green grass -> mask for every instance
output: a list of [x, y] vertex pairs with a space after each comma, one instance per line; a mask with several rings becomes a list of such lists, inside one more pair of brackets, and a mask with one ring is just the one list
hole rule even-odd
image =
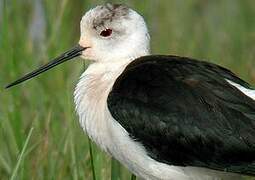
[[16, 179], [18, 170], [20, 166], [21, 162], [24, 157], [25, 151], [27, 148], [28, 143], [31, 137], [33, 131], [33, 127], [31, 127], [31, 128], [26, 139], [21, 152], [18, 158], [17, 163], [15, 166], [14, 170], [13, 171], [10, 179], [12, 180]]
[[[73, 90], [83, 69], [83, 63], [81, 59], [67, 63], [35, 79], [9, 90], [3, 90], [4, 85], [52, 58], [76, 44], [79, 38], [79, 21], [84, 12], [95, 5], [105, 1], [67, 0], [44, 0], [43, 5], [45, 17], [45, 27], [37, 32], [45, 34], [44, 40], [33, 43], [29, 34], [29, 27], [32, 20], [35, 0], [0, 0], [0, 47], [0, 168], [0, 179], [50, 179], [131, 179], [131, 174], [99, 149], [92, 142], [91, 146], [85, 134], [79, 126], [78, 118], [74, 111]], [[152, 38], [152, 53], [157, 54], [174, 54], [208, 60], [222, 65], [232, 70], [250, 83], [255, 84], [255, 0], [249, 0], [180, 0], [160, 1], [150, 0], [145, 1], [130, 0], [125, 2], [143, 14], [148, 24]]]

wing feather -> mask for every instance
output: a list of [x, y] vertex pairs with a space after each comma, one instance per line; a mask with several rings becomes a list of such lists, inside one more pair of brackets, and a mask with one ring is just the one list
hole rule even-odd
[[147, 151], [148, 155], [157, 160], [171, 165], [204, 167], [218, 170], [255, 175], [255, 101], [227, 82], [227, 79], [246, 88], [251, 88], [249, 84], [239, 78], [234, 74], [228, 70], [213, 64], [175, 56], [148, 56], [136, 60], [129, 65], [116, 81], [108, 98], [108, 106], [111, 113], [115, 120], [119, 122], [128, 132], [133, 139], [143, 144]]

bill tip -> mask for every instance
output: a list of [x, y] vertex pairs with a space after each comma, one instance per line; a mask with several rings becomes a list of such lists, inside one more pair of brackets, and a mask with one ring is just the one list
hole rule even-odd
[[4, 87], [4, 89], [8, 89], [12, 86], [8, 85]]
[[7, 85], [3, 88], [5, 89], [8, 89], [15, 85], [16, 84], [11, 84], [13, 83]]

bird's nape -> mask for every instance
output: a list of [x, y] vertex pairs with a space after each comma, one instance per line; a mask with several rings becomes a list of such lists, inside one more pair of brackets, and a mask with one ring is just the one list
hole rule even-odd
[[44, 65], [43, 65], [37, 69], [27, 74], [22, 77], [11, 83], [5, 87], [6, 89], [12, 87], [21, 83], [32, 78], [37, 76], [42, 73], [49, 70], [50, 69], [58, 65], [74, 58], [81, 55], [82, 53], [86, 48], [79, 45], [76, 45], [76, 46], [62, 54], [48, 63]]

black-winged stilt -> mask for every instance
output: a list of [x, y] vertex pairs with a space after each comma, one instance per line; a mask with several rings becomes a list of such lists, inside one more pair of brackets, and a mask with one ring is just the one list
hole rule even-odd
[[104, 150], [120, 161], [131, 171], [138, 176], [147, 179], [169, 179], [173, 180], [204, 179], [215, 179], [219, 178], [230, 179], [240, 179], [241, 175], [255, 175], [255, 90], [247, 83], [228, 70], [217, 65], [184, 57], [157, 55], [150, 55], [149, 43], [150, 39], [145, 22], [138, 13], [124, 5], [108, 4], [93, 8], [85, 14], [81, 21], [81, 37], [78, 45], [47, 64], [21, 78], [6, 87], [9, 88], [33, 77], [61, 63], [78, 56], [94, 61], [82, 75], [74, 93], [76, 108], [81, 126], [93, 141]]

